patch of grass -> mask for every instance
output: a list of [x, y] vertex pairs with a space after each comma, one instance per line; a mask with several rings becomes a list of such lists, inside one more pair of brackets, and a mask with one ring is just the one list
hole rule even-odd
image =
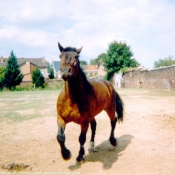
[[0, 122], [6, 121], [8, 123], [22, 122], [22, 121], [31, 119], [39, 117], [52, 116], [56, 116], [56, 101], [58, 96], [60, 92], [60, 90], [46, 90], [44, 91], [25, 91], [1, 92], [0, 99]]
[[1, 113], [0, 122], [5, 121], [9, 124], [16, 123], [16, 122], [20, 122], [31, 119], [41, 116], [37, 114], [23, 115], [22, 115], [17, 111], [13, 112], [15, 111], [11, 112], [4, 112], [2, 115]]

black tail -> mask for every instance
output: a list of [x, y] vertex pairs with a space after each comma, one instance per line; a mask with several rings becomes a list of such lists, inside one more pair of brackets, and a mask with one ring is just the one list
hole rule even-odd
[[118, 122], [122, 122], [123, 120], [123, 116], [124, 118], [123, 113], [123, 109], [124, 111], [123, 104], [123, 103], [119, 95], [116, 93], [116, 111], [118, 115], [117, 118], [118, 118]]

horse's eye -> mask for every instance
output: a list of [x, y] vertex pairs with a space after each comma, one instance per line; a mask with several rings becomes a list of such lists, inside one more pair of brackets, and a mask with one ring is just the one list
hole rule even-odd
[[72, 58], [73, 57], [70, 57], [70, 62]]

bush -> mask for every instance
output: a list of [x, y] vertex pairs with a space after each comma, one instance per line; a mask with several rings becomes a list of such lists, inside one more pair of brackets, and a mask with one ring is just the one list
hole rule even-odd
[[36, 88], [40, 87], [44, 88], [44, 85], [45, 81], [43, 76], [38, 67], [32, 72], [32, 82], [35, 86]]
[[49, 74], [50, 72], [49, 77], [50, 79], [54, 79], [55, 78], [54, 73], [53, 67], [52, 69], [51, 67]]

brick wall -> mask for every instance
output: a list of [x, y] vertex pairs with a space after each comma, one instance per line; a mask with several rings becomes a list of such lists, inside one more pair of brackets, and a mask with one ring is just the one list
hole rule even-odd
[[29, 61], [25, 61], [27, 62], [21, 66], [21, 72], [22, 72], [24, 76], [23, 81], [31, 81], [30, 68], [30, 62]]
[[175, 90], [175, 65], [172, 66], [164, 67], [150, 70], [146, 69], [136, 69], [126, 72], [124, 76], [124, 82], [123, 87], [140, 87], [147, 88], [160, 89]]

